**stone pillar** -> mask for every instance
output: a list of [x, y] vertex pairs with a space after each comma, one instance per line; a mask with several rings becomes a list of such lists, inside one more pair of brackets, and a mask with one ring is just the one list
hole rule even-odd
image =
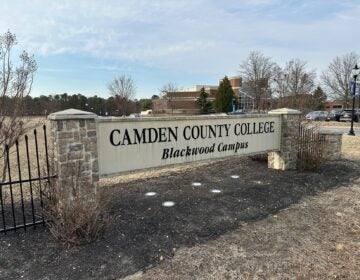
[[72, 109], [61, 111], [48, 115], [51, 122], [51, 135], [53, 139], [54, 147], [54, 156], [56, 172], [60, 183], [72, 183], [72, 186], [76, 186], [84, 190], [90, 188], [96, 188], [99, 180], [99, 172], [97, 147], [96, 114], [88, 112]]
[[286, 170], [296, 169], [297, 161], [298, 147], [299, 125], [301, 111], [285, 108], [281, 109], [273, 110], [268, 112], [268, 114], [277, 115], [281, 115], [281, 135], [280, 152], [272, 152], [268, 153], [268, 168]]
[[323, 153], [323, 158], [326, 160], [338, 160], [341, 158], [342, 138], [342, 132], [336, 131], [326, 130], [322, 130], [318, 133], [322, 134], [325, 138], [324, 148]]

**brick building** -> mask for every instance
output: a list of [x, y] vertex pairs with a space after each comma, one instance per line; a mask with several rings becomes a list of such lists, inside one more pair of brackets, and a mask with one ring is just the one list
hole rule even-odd
[[334, 101], [328, 101], [325, 103], [325, 107], [326, 111], [330, 111], [329, 112], [334, 109], [343, 109], [343, 101], [340, 101], [336, 100]]
[[[201, 88], [204, 87], [209, 96], [208, 97], [209, 101], [215, 101], [215, 96], [219, 86], [209, 85], [195, 85], [197, 86], [188, 89], [172, 92], [167, 92], [163, 99], [156, 99], [152, 100], [152, 106], [153, 114], [173, 114], [184, 115], [199, 114], [199, 110], [198, 106], [196, 102], [200, 95]], [[240, 89], [242, 82], [240, 75], [235, 77], [230, 77], [229, 80], [232, 87], [236, 96], [239, 96]]]

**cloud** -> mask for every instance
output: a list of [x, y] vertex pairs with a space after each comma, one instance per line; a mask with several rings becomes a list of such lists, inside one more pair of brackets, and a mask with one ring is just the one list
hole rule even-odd
[[329, 57], [339, 55], [359, 45], [359, 38], [353, 35], [353, 26], [359, 26], [360, 5], [355, 1], [321, 0], [317, 1], [245, 0], [212, 1], [198, 0], [179, 0], [97, 1], [52, 1], [38, 0], [32, 1], [6, 0], [2, 8], [2, 16], [0, 20], [0, 30], [4, 31], [8, 29], [17, 34], [21, 47], [41, 56], [64, 55], [79, 55], [106, 60], [113, 60], [123, 64], [139, 63], [161, 69], [175, 69], [198, 73], [217, 74], [236, 70], [239, 64], [251, 50], [258, 49], [280, 61], [296, 57], [313, 60], [323, 64]]

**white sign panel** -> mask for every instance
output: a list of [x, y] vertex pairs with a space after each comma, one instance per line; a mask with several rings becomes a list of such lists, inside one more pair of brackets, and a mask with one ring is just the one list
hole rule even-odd
[[116, 174], [122, 172], [202, 160], [237, 155], [244, 155], [277, 150], [280, 150], [280, 116], [258, 115], [247, 115], [245, 116], [235, 116], [213, 117], [209, 116], [166, 118], [113, 119], [98, 119], [97, 131], [100, 175], [104, 176]]

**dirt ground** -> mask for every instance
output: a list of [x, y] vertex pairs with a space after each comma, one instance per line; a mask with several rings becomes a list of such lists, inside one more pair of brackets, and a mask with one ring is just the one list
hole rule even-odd
[[[360, 143], [360, 137], [344, 136], [343, 159], [328, 163], [317, 172], [281, 171], [267, 169], [266, 163], [243, 158], [237, 158], [132, 174], [105, 181], [103, 185], [111, 184], [113, 199], [110, 211], [112, 222], [104, 238], [96, 242], [66, 250], [52, 238], [45, 227], [0, 237], [0, 279], [202, 279], [360, 279], [360, 176], [358, 171], [360, 166], [360, 154], [356, 151]], [[171, 201], [176, 204], [171, 207], [161, 206], [164, 201]], [[156, 196], [144, 196], [148, 192], [156, 192]], [[240, 177], [232, 179], [233, 174]]]

